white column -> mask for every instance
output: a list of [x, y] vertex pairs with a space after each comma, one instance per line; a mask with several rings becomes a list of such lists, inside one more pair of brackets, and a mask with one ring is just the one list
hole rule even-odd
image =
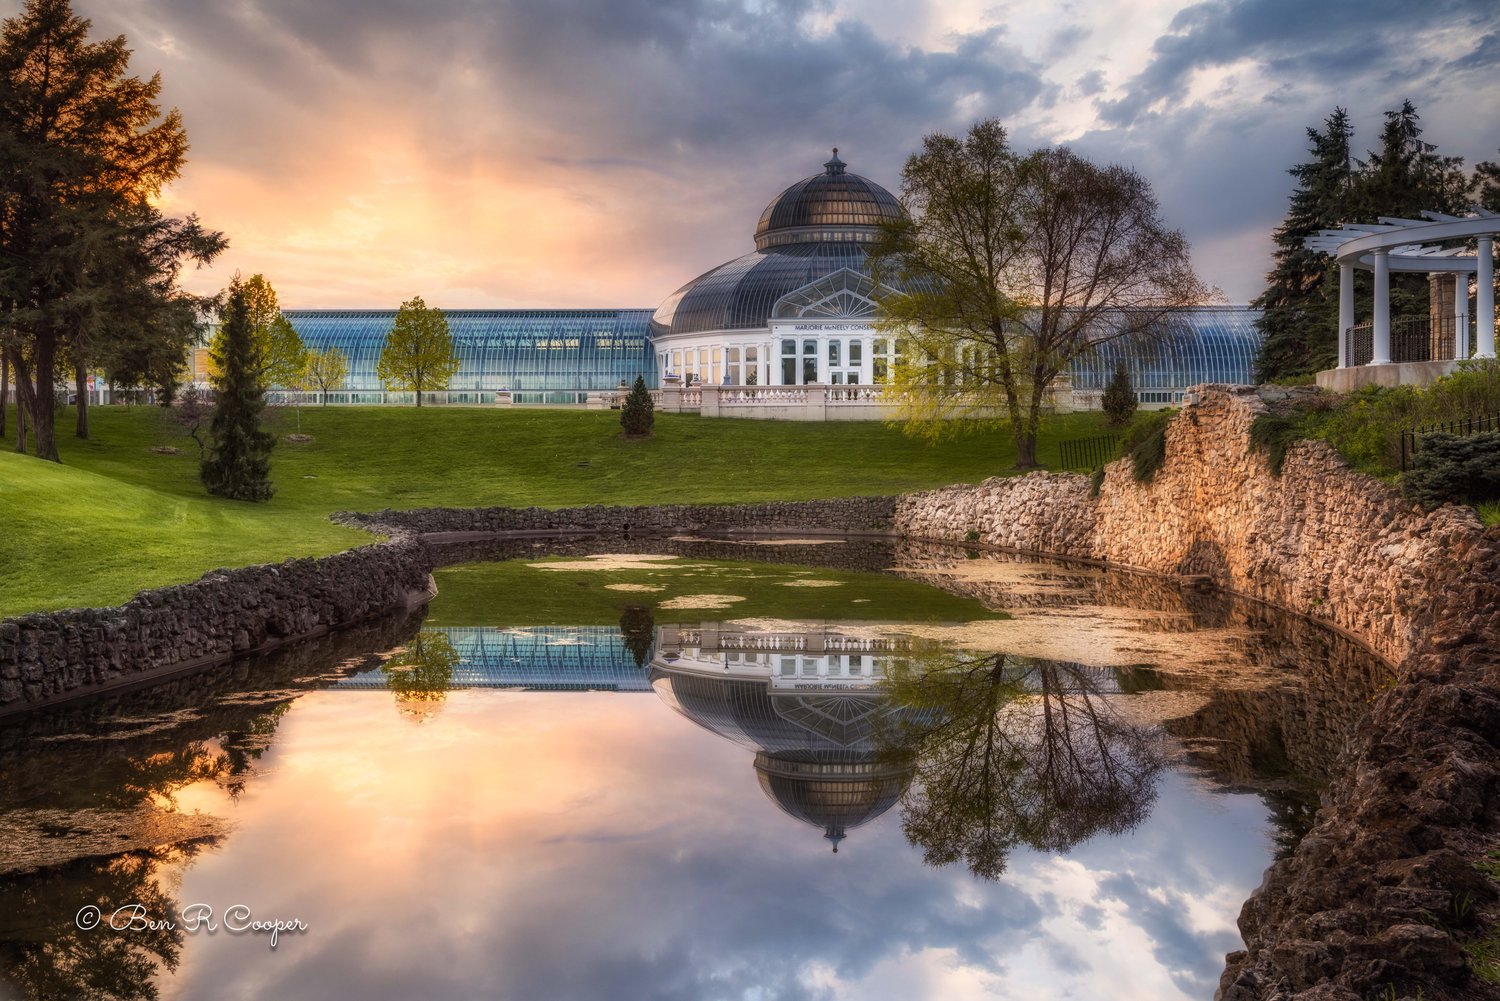
[[1373, 354], [1371, 364], [1376, 365], [1390, 364], [1389, 262], [1387, 249], [1374, 250]]
[[1340, 275], [1338, 333], [1337, 347], [1338, 353], [1338, 367], [1342, 369], [1350, 366], [1348, 354], [1348, 330], [1354, 323], [1354, 267], [1350, 264], [1340, 264]]
[[1496, 343], [1493, 272], [1493, 236], [1478, 237], [1478, 258], [1476, 300], [1477, 348], [1475, 358], [1488, 359], [1496, 357]]
[[1455, 274], [1455, 341], [1453, 358], [1461, 360], [1468, 358], [1468, 322], [1469, 318], [1468, 295], [1469, 274], [1464, 272]]

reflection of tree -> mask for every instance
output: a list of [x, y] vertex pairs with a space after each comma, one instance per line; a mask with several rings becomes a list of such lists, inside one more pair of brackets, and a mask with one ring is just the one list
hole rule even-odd
[[1010, 849], [1019, 843], [1050, 852], [1062, 852], [1099, 833], [1120, 833], [1145, 819], [1155, 796], [1155, 778], [1162, 764], [1151, 733], [1122, 719], [1087, 668], [997, 655], [936, 654], [892, 666], [887, 685], [894, 702], [912, 711], [900, 714], [901, 725], [882, 734], [886, 754], [915, 762], [916, 781], [903, 804], [903, 831], [934, 866], [961, 860], [980, 878], [995, 879], [1003, 872]]
[[[125, 931], [113, 931], [107, 926], [114, 909], [136, 902], [144, 907], [142, 914], [158, 920], [175, 920], [176, 901], [162, 888], [161, 869], [182, 865], [198, 851], [198, 844], [187, 844], [128, 853], [106, 860], [85, 860], [42, 873], [0, 881], [0, 981], [14, 985], [20, 996], [37, 1001], [60, 1001], [79, 998], [142, 1001], [159, 997], [154, 979], [160, 969], [176, 970], [183, 941], [183, 930], [160, 928]], [[97, 906], [103, 914], [99, 928], [80, 929], [75, 918], [85, 905]]]
[[631, 653], [638, 668], [643, 667], [649, 659], [654, 639], [654, 618], [649, 607], [631, 605], [624, 608], [620, 619], [619, 628], [624, 646]]
[[388, 688], [396, 694], [398, 707], [405, 716], [420, 722], [433, 715], [445, 699], [452, 680], [453, 672], [460, 659], [459, 654], [444, 633], [434, 630], [422, 630], [407, 644], [405, 648], [382, 667]]

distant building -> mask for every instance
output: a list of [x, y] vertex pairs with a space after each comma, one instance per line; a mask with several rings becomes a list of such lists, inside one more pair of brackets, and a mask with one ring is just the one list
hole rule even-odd
[[[644, 375], [648, 386], [723, 387], [875, 387], [884, 383], [904, 345], [875, 329], [879, 301], [903, 291], [872, 280], [868, 254], [882, 224], [906, 218], [899, 200], [879, 184], [849, 171], [835, 150], [822, 171], [792, 184], [769, 202], [754, 229], [755, 250], [700, 275], [671, 294], [655, 309], [447, 310], [461, 369], [437, 402], [480, 404], [505, 402], [582, 404]], [[1153, 341], [1111, 341], [1071, 366], [1074, 407], [1094, 408], [1117, 363], [1124, 362], [1143, 405], [1172, 405], [1193, 385], [1206, 382], [1250, 383], [1261, 336], [1254, 323], [1260, 313], [1245, 307], [1201, 307], [1175, 311], [1168, 330]], [[350, 361], [349, 383], [332, 401], [343, 403], [407, 402], [411, 394], [386, 394], [375, 375], [375, 366], [395, 317], [395, 310], [288, 310], [285, 314], [310, 348], [338, 347]]]

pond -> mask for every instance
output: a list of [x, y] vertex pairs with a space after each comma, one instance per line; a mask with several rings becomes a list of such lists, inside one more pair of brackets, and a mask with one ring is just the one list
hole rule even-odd
[[176, 680], [0, 723], [0, 995], [22, 998], [483, 998], [548, 999], [1211, 998], [1226, 953], [1240, 947], [1235, 917], [1267, 865], [1305, 832], [1347, 734], [1390, 669], [1347, 639], [1259, 604], [1126, 573], [917, 545], [784, 539], [756, 543], [686, 539], [516, 543], [451, 551], [431, 607]]

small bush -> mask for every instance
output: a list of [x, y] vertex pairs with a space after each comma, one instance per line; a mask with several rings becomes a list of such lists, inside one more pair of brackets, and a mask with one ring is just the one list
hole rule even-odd
[[1088, 494], [1089, 499], [1095, 499], [1099, 497], [1105, 478], [1105, 470], [1102, 466], [1095, 469], [1092, 474], [1090, 480], [1090, 486]]
[[1122, 436], [1121, 453], [1131, 458], [1133, 476], [1136, 482], [1149, 484], [1166, 460], [1165, 431], [1177, 410], [1168, 409], [1141, 413]]
[[1123, 427], [1127, 425], [1137, 410], [1138, 401], [1126, 367], [1123, 363], [1118, 364], [1103, 394], [1102, 407], [1110, 427]]
[[1500, 500], [1500, 431], [1466, 436], [1436, 433], [1423, 436], [1422, 443], [1409, 472], [1402, 478], [1402, 489], [1408, 498], [1425, 506], [1435, 506], [1448, 502], [1479, 504]]
[[654, 426], [654, 405], [645, 384], [643, 377], [638, 376], [622, 407], [621, 422], [625, 435], [632, 437], [646, 437], [652, 433]]
[[1264, 413], [1257, 416], [1252, 425], [1249, 438], [1252, 450], [1263, 453], [1267, 458], [1269, 468], [1273, 476], [1279, 477], [1282, 473], [1286, 457], [1291, 446], [1297, 440], [1308, 437], [1304, 430], [1304, 421], [1297, 417]]

